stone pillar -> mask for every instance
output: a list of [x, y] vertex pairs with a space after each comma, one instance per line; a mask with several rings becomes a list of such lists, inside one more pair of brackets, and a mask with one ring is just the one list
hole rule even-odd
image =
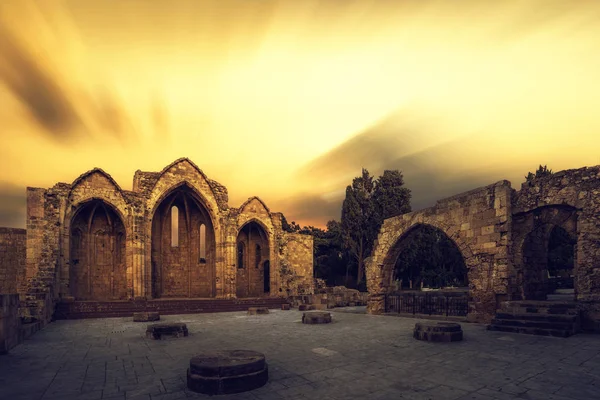
[[129, 218], [131, 222], [128, 234], [126, 249], [128, 268], [131, 268], [132, 274], [132, 293], [134, 299], [147, 298], [151, 298], [151, 239], [150, 224], [145, 224], [145, 218], [141, 215], [132, 214]]
[[37, 273], [42, 254], [42, 247], [45, 222], [44, 218], [45, 196], [46, 190], [39, 188], [27, 188], [27, 217], [26, 256], [26, 265], [25, 278], [18, 290], [23, 296], [27, 291], [27, 284]]

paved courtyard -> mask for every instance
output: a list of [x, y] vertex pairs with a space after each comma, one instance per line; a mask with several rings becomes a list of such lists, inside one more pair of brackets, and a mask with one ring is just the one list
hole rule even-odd
[[539, 337], [486, 331], [483, 325], [463, 323], [464, 341], [453, 343], [431, 343], [416, 341], [411, 337], [415, 319], [332, 311], [334, 323], [327, 325], [303, 325], [300, 321], [302, 312], [273, 310], [270, 315], [248, 316], [242, 312], [171, 316], [161, 317], [161, 321], [187, 323], [190, 337], [159, 341], [147, 340], [144, 335], [147, 323], [133, 323], [131, 318], [119, 318], [54, 322], [0, 359], [0, 399], [28, 399], [117, 399], [172, 400], [210, 397], [186, 391], [185, 376], [190, 357], [204, 351], [219, 349], [249, 349], [266, 353], [270, 379], [267, 385], [254, 391], [230, 396], [212, 397], [218, 399], [461, 399], [534, 399], [555, 400], [580, 399], [589, 400], [600, 399], [600, 335], [577, 335], [567, 339]]

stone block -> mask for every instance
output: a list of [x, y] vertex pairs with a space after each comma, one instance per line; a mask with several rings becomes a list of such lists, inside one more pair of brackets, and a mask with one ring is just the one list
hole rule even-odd
[[262, 315], [269, 314], [269, 309], [266, 307], [250, 307], [247, 312], [249, 316], [250, 315]]
[[148, 339], [159, 340], [163, 339], [165, 337], [172, 337], [177, 338], [184, 337], [188, 336], [188, 330], [186, 324], [182, 323], [163, 323], [157, 324], [148, 325], [146, 332], [146, 336]]
[[303, 314], [302, 321], [303, 324], [326, 324], [332, 322], [331, 314], [328, 312], [322, 312], [319, 311], [315, 312], [306, 312]]
[[133, 322], [149, 322], [156, 321], [160, 320], [160, 316], [158, 312], [136, 312], [138, 313], [133, 313]]

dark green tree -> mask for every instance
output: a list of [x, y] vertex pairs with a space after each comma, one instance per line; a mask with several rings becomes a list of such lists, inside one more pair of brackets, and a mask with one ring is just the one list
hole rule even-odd
[[411, 212], [411, 207], [410, 203], [411, 197], [411, 190], [405, 187], [402, 173], [397, 170], [385, 170], [376, 182], [375, 189], [373, 195], [376, 210], [381, 221], [394, 216]]
[[380, 228], [385, 218], [411, 211], [410, 203], [411, 193], [409, 189], [404, 187], [402, 172], [395, 170], [387, 170], [376, 180], [370, 176], [368, 170], [363, 169], [360, 177], [354, 178], [352, 184], [346, 188], [346, 197], [343, 203], [342, 210], [341, 227], [344, 246], [352, 258], [352, 263], [347, 265], [347, 274], [348, 278], [351, 266], [356, 266], [356, 284], [360, 287], [364, 277], [364, 260], [370, 256]]
[[553, 173], [551, 169], [548, 169], [546, 165], [542, 166], [541, 163], [538, 168], [535, 172], [536, 173], [529, 172], [525, 177], [526, 181], [529, 182], [533, 180], [534, 179], [552, 175]]
[[[364, 261], [370, 254], [378, 229], [378, 218], [373, 199], [375, 184], [373, 177], [369, 174], [368, 170], [363, 168], [361, 176], [353, 179], [352, 185], [346, 187], [346, 197], [343, 203], [342, 208], [341, 223], [344, 246], [348, 251], [357, 267], [357, 287], [362, 282], [364, 274]], [[348, 280], [350, 264], [348, 265], [346, 275]]]

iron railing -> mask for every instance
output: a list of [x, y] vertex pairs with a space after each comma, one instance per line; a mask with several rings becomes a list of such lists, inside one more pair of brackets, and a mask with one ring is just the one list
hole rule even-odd
[[465, 317], [468, 312], [468, 296], [462, 293], [458, 294], [453, 294], [445, 293], [441, 294], [425, 293], [395, 293], [393, 294], [386, 294], [385, 299], [385, 312], [388, 313], [432, 315]]

